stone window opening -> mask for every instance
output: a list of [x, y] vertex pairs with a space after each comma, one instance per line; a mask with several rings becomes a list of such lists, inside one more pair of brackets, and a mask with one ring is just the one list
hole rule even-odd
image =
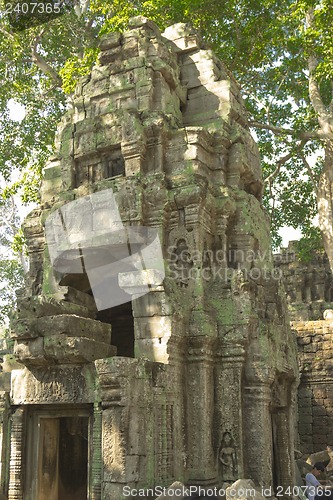
[[77, 188], [82, 185], [92, 184], [102, 180], [120, 176], [125, 176], [125, 161], [120, 146], [104, 152], [96, 157], [84, 158], [81, 160], [76, 160], [74, 165], [73, 180], [74, 188]]
[[[132, 306], [132, 302], [130, 301], [114, 307], [96, 312], [96, 319], [104, 323], [111, 324], [112, 328], [111, 339], [111, 344], [117, 347], [117, 356], [134, 358], [134, 320]], [[93, 296], [88, 277], [86, 273], [80, 274], [70, 274], [64, 275], [59, 284], [63, 286], [69, 286], [87, 294]]]
[[128, 302], [105, 310], [99, 311], [96, 318], [97, 319], [105, 323], [111, 324], [112, 328], [111, 338], [112, 340], [112, 345], [117, 346], [117, 356], [128, 357], [132, 358], [135, 357], [134, 352], [134, 320], [132, 308], [132, 302]]
[[109, 152], [103, 156], [104, 174], [106, 178], [110, 178], [118, 176], [125, 176], [125, 162], [120, 147], [117, 148]]

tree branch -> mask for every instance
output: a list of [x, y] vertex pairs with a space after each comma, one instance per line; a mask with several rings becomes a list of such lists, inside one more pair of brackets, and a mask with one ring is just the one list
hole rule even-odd
[[313, 185], [313, 189], [314, 189], [316, 196], [318, 191], [317, 184], [317, 180], [316, 180], [312, 170], [302, 150], [301, 152], [300, 150], [299, 155], [303, 162], [307, 170], [309, 176]]
[[[261, 129], [268, 130], [272, 132], [277, 135], [289, 135], [296, 136], [300, 137], [298, 138], [304, 140], [317, 139], [322, 139], [326, 137], [322, 130], [316, 131], [294, 131], [296, 130], [276, 126], [268, 124], [264, 124], [256, 121], [250, 121], [249, 124], [250, 127]], [[333, 138], [332, 131], [327, 136], [327, 138]]]
[[14, 36], [11, 32], [5, 29], [1, 26], [0, 27], [0, 32], [2, 33], [12, 41], [14, 42], [15, 41], [15, 37]]
[[[324, 133], [324, 134], [328, 134], [332, 133], [329, 121], [329, 115], [321, 97], [318, 83], [315, 77], [315, 72], [318, 65], [318, 61], [313, 52], [308, 58], [309, 80], [308, 87], [310, 100], [313, 107], [318, 116], [318, 121], [320, 126]], [[306, 15], [306, 27], [311, 28], [313, 24], [314, 18], [314, 9], [310, 8]]]
[[[13, 195], [10, 195], [9, 199], [10, 205], [11, 206], [5, 205], [3, 206], [0, 214], [0, 220], [3, 226], [5, 226], [10, 230], [11, 236], [14, 236], [18, 230], [14, 222], [16, 210], [17, 209]], [[2, 191], [0, 191], [0, 195], [2, 195]]]
[[327, 111], [325, 106], [323, 103], [320, 93], [318, 84], [314, 76], [314, 74], [318, 64], [318, 62], [315, 56], [311, 55], [308, 59], [309, 77], [309, 96], [313, 107], [316, 112], [321, 119], [326, 120], [327, 118]]
[[58, 87], [62, 87], [62, 80], [60, 76], [45, 60], [38, 52], [38, 45], [41, 39], [42, 35], [44, 31], [42, 31], [35, 39], [31, 47], [32, 55], [32, 60], [39, 68], [43, 73], [51, 78]]
[[[5, 214], [3, 210], [0, 216], [0, 221], [4, 227], [6, 226], [10, 233], [7, 241], [12, 244], [16, 235], [18, 231], [18, 228], [15, 222], [15, 218], [17, 213], [17, 208], [13, 194], [9, 196], [10, 203], [10, 210], [8, 214]], [[23, 269], [24, 275], [27, 275], [29, 270], [27, 262], [22, 251], [18, 251], [17, 254]]]
[[86, 13], [86, 12], [88, 9], [90, 2], [90, 0], [84, 0], [83, 5], [81, 10], [82, 14]]
[[79, 18], [84, 14], [85, 14], [89, 6], [90, 2], [90, 0], [74, 0], [74, 11], [77, 17]]
[[[267, 182], [271, 185], [273, 179], [278, 175], [280, 171], [282, 166], [294, 156], [294, 152], [291, 152], [279, 159], [276, 167], [274, 171], [268, 176], [264, 179], [264, 183], [268, 183]], [[300, 155], [303, 148], [308, 140], [309, 139], [304, 139], [300, 141], [301, 142], [297, 145], [297, 149], [299, 152]]]
[[292, 153], [288, 153], [288, 154], [281, 158], [280, 158], [274, 171], [268, 176], [264, 179], [264, 183], [266, 183], [268, 182], [271, 187], [272, 180], [279, 174], [279, 173], [283, 164], [287, 162], [288, 160], [292, 158], [293, 154]]
[[271, 131], [277, 135], [285, 135], [283, 134], [290, 135], [295, 135], [295, 131], [291, 129], [289, 129], [282, 127], [278, 127], [273, 125], [267, 124], [263, 124], [259, 122], [255, 121], [250, 121], [248, 126], [261, 129], [265, 129]]

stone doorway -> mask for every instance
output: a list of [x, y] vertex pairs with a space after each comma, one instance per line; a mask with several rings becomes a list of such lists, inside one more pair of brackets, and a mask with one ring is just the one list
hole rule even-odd
[[89, 453], [90, 418], [88, 412], [80, 411], [78, 415], [75, 410], [65, 411], [44, 410], [40, 412], [32, 411], [28, 418], [27, 434], [28, 438], [27, 447], [27, 485], [25, 499], [38, 500], [87, 500], [89, 496], [89, 479], [88, 475]]

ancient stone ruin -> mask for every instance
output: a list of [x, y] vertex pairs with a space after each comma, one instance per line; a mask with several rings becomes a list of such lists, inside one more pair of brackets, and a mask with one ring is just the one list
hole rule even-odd
[[298, 347], [300, 374], [300, 383], [298, 391], [298, 422], [299, 440], [298, 449], [305, 454], [309, 454], [323, 450], [333, 445], [333, 304], [333, 281], [327, 258], [324, 252], [315, 253], [310, 261], [305, 263], [300, 261], [297, 257], [294, 244], [290, 243], [288, 248], [283, 250], [280, 254], [275, 256], [276, 265], [283, 271], [286, 291], [288, 298], [290, 314], [292, 321], [291, 325], [296, 334]]
[[333, 309], [333, 279], [329, 264], [328, 259], [324, 251], [315, 252], [309, 261], [304, 262], [297, 256], [297, 242], [290, 242], [288, 248], [282, 249], [279, 254], [274, 255], [276, 269], [283, 273], [284, 277], [284, 282], [290, 316], [291, 321], [315, 321], [323, 319], [326, 310]]
[[[77, 87], [73, 106], [64, 116], [58, 130], [55, 155], [45, 168], [41, 205], [24, 222], [30, 260], [30, 283], [18, 299], [18, 318], [13, 327], [14, 351], [17, 362], [11, 369], [9, 386], [2, 389], [1, 491], [11, 500], [124, 499], [124, 487], [143, 488], [167, 485], [178, 479], [186, 484], [213, 486], [245, 477], [263, 486], [294, 484], [293, 451], [295, 437], [294, 418], [298, 380], [295, 338], [291, 332], [279, 274], [275, 274], [270, 245], [269, 222], [261, 203], [262, 181], [257, 146], [250, 135], [245, 110], [237, 84], [211, 50], [205, 48], [190, 27], [178, 23], [161, 34], [155, 25], [143, 18], [134, 18], [125, 34], [112, 33], [102, 40], [99, 63]], [[107, 224], [107, 212], [92, 201], [105, 190], [112, 190], [124, 228], [153, 227], [158, 234], [164, 259], [165, 279], [159, 285], [154, 279], [155, 268], [133, 269], [100, 278], [106, 287], [109, 281], [129, 296], [129, 301], [101, 310], [97, 308], [85, 256], [94, 256], [95, 262], [111, 267], [113, 255], [126, 244], [121, 238], [113, 245], [104, 233], [87, 247], [84, 236], [96, 226]], [[61, 219], [64, 241], [57, 241], [61, 250], [55, 266], [43, 229], [54, 213], [59, 218], [73, 201], [80, 201], [82, 210], [69, 226]], [[111, 285], [102, 298], [114, 293]], [[149, 293], [142, 294], [143, 285], [149, 286]]]

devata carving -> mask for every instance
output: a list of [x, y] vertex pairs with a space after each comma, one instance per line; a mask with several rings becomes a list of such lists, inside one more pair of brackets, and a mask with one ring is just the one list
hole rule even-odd
[[222, 465], [222, 477], [224, 481], [234, 481], [237, 477], [238, 468], [237, 467], [237, 459], [236, 450], [234, 446], [234, 442], [232, 436], [229, 432], [224, 432], [219, 452], [219, 460]]
[[182, 288], [187, 288], [188, 284], [191, 279], [191, 270], [193, 267], [193, 261], [189, 250], [185, 240], [180, 238], [177, 242], [171, 254], [171, 260], [170, 269], [174, 276], [176, 282], [178, 286]]

